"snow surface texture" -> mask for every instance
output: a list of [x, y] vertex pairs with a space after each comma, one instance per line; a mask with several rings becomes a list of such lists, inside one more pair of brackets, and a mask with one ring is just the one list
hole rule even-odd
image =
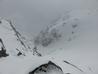
[[[49, 46], [45, 47], [38, 45], [38, 49], [37, 51], [43, 55], [41, 57], [31, 54], [34, 52], [30, 49], [32, 49], [34, 48], [28, 49], [30, 48], [27, 48], [28, 43], [27, 43], [25, 48], [23, 44], [20, 43], [20, 39], [18, 42], [16, 32], [11, 25], [11, 23], [6, 20], [2, 19], [0, 21], [0, 37], [2, 40], [5, 46], [7, 53], [9, 53], [10, 56], [4, 58], [0, 58], [0, 74], [30, 74], [28, 73], [34, 70], [40, 66], [49, 62], [50, 60], [62, 69], [61, 73], [58, 73], [60, 72], [54, 70], [53, 72], [45, 73], [45, 74], [62, 74], [62, 72], [65, 74], [98, 74], [98, 36], [98, 15], [97, 11], [81, 10], [70, 11], [66, 16], [66, 14], [57, 21], [56, 21], [55, 25], [51, 27], [50, 30], [50, 31], [54, 28], [58, 29], [62, 36], [59, 40], [52, 43]], [[16, 49], [17, 49], [27, 55], [24, 56], [16, 56], [18, 52]], [[37, 73], [39, 74], [43, 74], [44, 73]], [[32, 43], [32, 47], [34, 46]], [[30, 54], [30, 50], [31, 50], [31, 52]], [[23, 39], [22, 41], [24, 41]], [[29, 52], [27, 52], [28, 50]], [[50, 69], [49, 71], [51, 71]]]

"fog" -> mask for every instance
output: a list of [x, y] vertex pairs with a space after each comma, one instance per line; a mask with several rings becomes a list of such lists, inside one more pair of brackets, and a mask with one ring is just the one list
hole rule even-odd
[[93, 6], [97, 6], [96, 5], [94, 1], [96, 0], [0, 0], [0, 17], [5, 17], [3, 18], [11, 19], [13, 23], [14, 23], [18, 30], [22, 32], [23, 33], [27, 34], [28, 35], [32, 35], [30, 36], [37, 34], [41, 29], [47, 25], [48, 25], [54, 20], [63, 14], [67, 11], [70, 11], [78, 9], [93, 9], [92, 5]]

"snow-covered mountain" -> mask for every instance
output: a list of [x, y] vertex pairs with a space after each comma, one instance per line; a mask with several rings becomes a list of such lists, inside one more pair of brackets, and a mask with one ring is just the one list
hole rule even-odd
[[[0, 25], [0, 37], [2, 41], [0, 45], [1, 48], [3, 46], [6, 50], [6, 54], [9, 54], [10, 56], [3, 58], [0, 59], [0, 73], [3, 74], [97, 74], [98, 72], [98, 66], [97, 68], [98, 62], [98, 32], [98, 23], [97, 18], [98, 20], [98, 15], [97, 11], [89, 10], [74, 10], [76, 11], [71, 11], [66, 14], [62, 15], [63, 16], [54, 23], [50, 24], [49, 28], [47, 33], [51, 34], [51, 31], [56, 28], [61, 35], [61, 36], [59, 39], [52, 42], [47, 46], [45, 47], [41, 45], [38, 45], [37, 48], [37, 52], [38, 52], [43, 56], [39, 57], [33, 54], [33, 51], [31, 50], [35, 50], [33, 48], [34, 45], [32, 44], [32, 48], [31, 45], [31, 44], [27, 43], [29, 41], [25, 41], [23, 37], [21, 35], [15, 28], [10, 21], [9, 21], [2, 19], [1, 18]], [[19, 56], [17, 57], [13, 55], [17, 55], [19, 52], [19, 51], [22, 52], [24, 56], [23, 57]], [[17, 49], [19, 50], [18, 52]], [[29, 44], [30, 46], [28, 46]], [[39, 34], [38, 35], [39, 37]], [[42, 72], [43, 71], [45, 72]]]
[[[68, 48], [67, 47], [69, 47], [70, 43], [74, 43], [71, 45], [75, 46], [73, 45], [77, 45], [77, 47], [83, 44], [80, 44], [80, 43], [87, 44], [87, 46], [91, 45], [94, 46], [95, 43], [96, 46], [98, 40], [96, 38], [98, 37], [97, 30], [97, 21], [98, 15], [96, 10], [96, 12], [92, 10], [93, 11], [87, 10], [74, 10], [76, 11], [71, 11], [66, 13], [63, 15], [53, 23], [51, 24], [43, 30], [38, 34], [39, 40], [38, 38], [36, 39], [40, 41], [38, 42], [42, 45], [38, 45], [38, 52], [39, 52], [44, 55], [50, 54], [50, 53], [55, 51], [59, 49], [64, 49], [66, 48], [66, 52]], [[49, 43], [47, 40], [49, 40], [49, 39], [51, 35], [51, 30], [52, 32], [55, 28], [57, 30], [57, 34], [58, 32], [61, 36], [60, 38], [53, 41]], [[47, 41], [48, 42], [48, 46], [44, 46], [41, 44], [45, 42], [43, 41]], [[47, 29], [49, 34], [50, 33], [48, 37], [47, 33]], [[79, 38], [79, 42], [77, 43], [73, 41], [78, 41]], [[43, 32], [46, 33], [46, 37], [45, 34], [41, 33]], [[85, 42], [86, 39], [86, 43]], [[94, 43], [93, 45], [93, 41]], [[84, 46], [86, 46], [85, 44]]]

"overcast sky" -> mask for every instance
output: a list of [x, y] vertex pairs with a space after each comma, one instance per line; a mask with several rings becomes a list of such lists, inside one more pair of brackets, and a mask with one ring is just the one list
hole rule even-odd
[[50, 23], [57, 18], [62, 14], [66, 12], [67, 11], [78, 9], [90, 8], [90, 7], [93, 3], [94, 0], [0, 0], [0, 17], [4, 17], [12, 19], [18, 29], [23, 32], [26, 33], [32, 34], [32, 35], [39, 32], [42, 28]]

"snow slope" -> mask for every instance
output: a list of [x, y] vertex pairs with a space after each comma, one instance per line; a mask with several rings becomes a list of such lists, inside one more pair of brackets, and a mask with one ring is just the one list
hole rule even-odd
[[[41, 65], [44, 64], [49, 63], [47, 62], [51, 61], [57, 65], [61, 68], [64, 74], [69, 74], [67, 73], [74, 74], [97, 74], [98, 72], [98, 51], [98, 20], [98, 11], [84, 10], [73, 10], [75, 11], [71, 11], [66, 15], [60, 18], [52, 28], [49, 29], [55, 28], [59, 30], [61, 32], [62, 36], [60, 40], [56, 42], [55, 42], [50, 45], [46, 47], [43, 47], [39, 46], [38, 50], [43, 56], [41, 57], [35, 56], [31, 54], [31, 53], [25, 56], [17, 57], [12, 55], [8, 57], [0, 59], [0, 74], [27, 74], [31, 71], [32, 71]], [[11, 50], [12, 51], [17, 48], [19, 48], [21, 51], [23, 47], [24, 48], [17, 40], [17, 38], [15, 35], [15, 33], [11, 27], [8, 21], [2, 19], [2, 24], [0, 24], [0, 39], [1, 37], [3, 41], [8, 52], [11, 52], [8, 54], [12, 54]], [[51, 74], [53, 73], [48, 73]], [[67, 19], [66, 17], [67, 15]], [[53, 74], [55, 74], [54, 72]]]
[[[11, 22], [12, 21], [8, 21], [6, 20], [1, 18], [0, 21], [1, 22], [0, 25], [0, 37], [2, 40], [6, 50], [7, 50], [7, 53], [11, 54], [9, 55], [14, 55], [18, 54], [19, 50], [20, 51], [24, 54], [28, 53], [27, 52], [31, 50], [30, 46], [26, 43], [26, 40], [22, 37], [24, 36], [20, 36], [22, 35], [16, 30]], [[27, 49], [28, 49], [28, 50], [27, 51]], [[25, 53], [25, 52], [26, 52], [26, 53]]]

